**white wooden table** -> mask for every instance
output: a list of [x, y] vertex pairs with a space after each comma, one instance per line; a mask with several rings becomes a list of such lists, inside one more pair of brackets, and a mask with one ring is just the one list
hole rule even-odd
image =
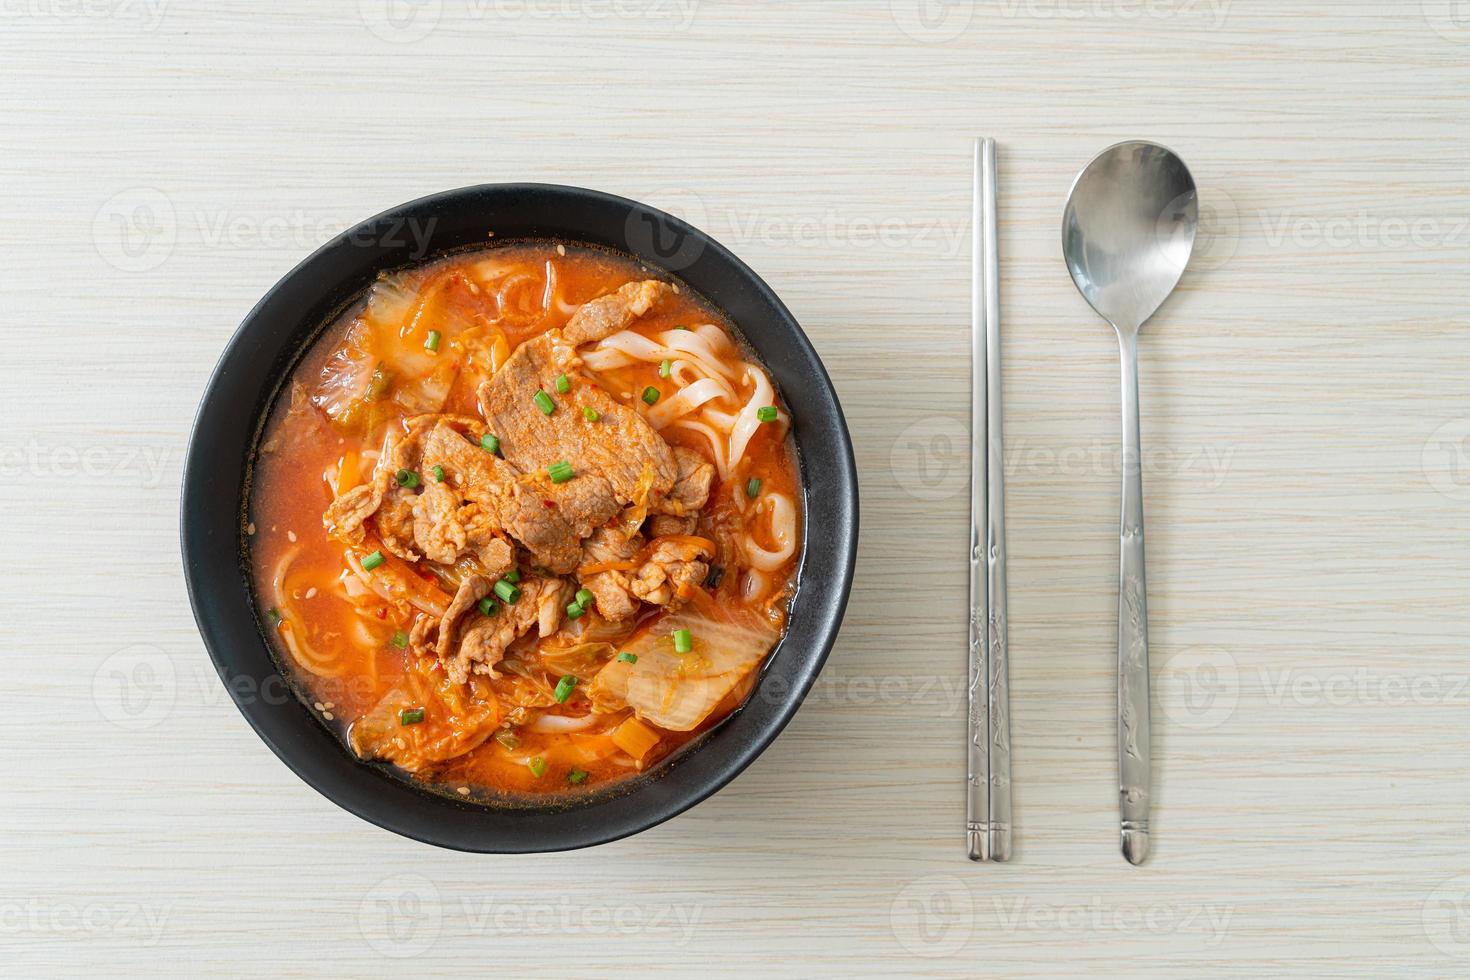
[[[0, 0], [0, 310], [6, 332], [0, 386], [0, 622], [4, 622], [0, 854], [0, 970], [9, 975], [729, 975], [1385, 974], [1470, 972], [1470, 659], [1470, 364], [1469, 17], [1450, 1], [1279, 3], [1256, 0], [1018, 0], [768, 3], [703, 0]], [[596, 186], [678, 211], [734, 248], [777, 289], [807, 328], [843, 396], [863, 475], [863, 540], [851, 611], [820, 685], [784, 736], [726, 791], [673, 822], [614, 846], [544, 857], [468, 857], [398, 839], [343, 812], [295, 779], [252, 733], [215, 679], [187, 608], [177, 547], [177, 494], [185, 440], [206, 373], [250, 304], [309, 250], [359, 218], [436, 189], [504, 179]], [[1059, 258], [1059, 215], [1072, 174], [1100, 147], [1133, 136], [1167, 142], [1193, 166], [1207, 215], [1195, 267], [1141, 341], [1157, 787], [1152, 862], [1130, 869], [1117, 853], [1113, 705], [1118, 420], [1114, 339], [1074, 292]], [[971, 866], [962, 851], [969, 159], [973, 134], [1001, 139], [1017, 851], [1011, 866]]]

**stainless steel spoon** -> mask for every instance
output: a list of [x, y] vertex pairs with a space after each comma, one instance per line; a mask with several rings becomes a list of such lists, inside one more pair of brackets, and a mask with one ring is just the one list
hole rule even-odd
[[1138, 398], [1137, 339], [1140, 330], [1174, 289], [1192, 254], [1198, 217], [1196, 186], [1186, 166], [1171, 150], [1153, 143], [1137, 141], [1117, 144], [1101, 152], [1076, 178], [1065, 209], [1062, 228], [1063, 252], [1071, 277], [1084, 298], [1117, 332], [1121, 355], [1123, 473], [1120, 538], [1120, 575], [1117, 632], [1118, 654], [1118, 741], [1122, 853], [1132, 865], [1143, 863], [1149, 851], [1150, 761], [1150, 711], [1144, 531]]

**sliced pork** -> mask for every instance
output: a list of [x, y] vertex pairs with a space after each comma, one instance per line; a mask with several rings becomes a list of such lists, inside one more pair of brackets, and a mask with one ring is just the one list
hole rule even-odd
[[[610, 506], [619, 507], [667, 496], [679, 477], [672, 450], [635, 409], [612, 398], [581, 372], [581, 362], [575, 351], [576, 344], [598, 339], [626, 326], [671, 287], [653, 280], [629, 284], [613, 294], [582, 306], [563, 331], [551, 331], [522, 344], [496, 374], [478, 388], [479, 405], [489, 429], [500, 438], [503, 456], [525, 473], [539, 472], [562, 460], [572, 465], [574, 482], [591, 476], [599, 479], [594, 491], [611, 495], [599, 500], [595, 494], [579, 494], [570, 518], [592, 525], [603, 523], [592, 518]], [[571, 390], [559, 394], [556, 381], [565, 375]]]
[[704, 539], [690, 536], [677, 536], [655, 540], [646, 560], [632, 576], [630, 586], [632, 594], [643, 601], [664, 606], [675, 605], [677, 600], [689, 597], [708, 575], [709, 567], [706, 560], [714, 555], [713, 544]]
[[606, 619], [615, 622], [627, 619], [637, 611], [640, 602], [632, 595], [630, 573], [635, 567], [633, 560], [645, 543], [641, 535], [626, 539], [620, 532], [609, 529], [600, 529], [584, 541], [583, 562], [578, 574], [581, 584], [593, 594], [596, 611]]
[[535, 626], [543, 637], [559, 629], [565, 605], [569, 603], [574, 591], [570, 583], [553, 578], [531, 580], [523, 585], [521, 595], [514, 604], [502, 604], [494, 615], [486, 616], [477, 612], [464, 622], [462, 630], [450, 643], [450, 651], [446, 656], [441, 633], [438, 649], [446, 674], [453, 680], [462, 682], [473, 673], [499, 678], [497, 668], [509, 646]]

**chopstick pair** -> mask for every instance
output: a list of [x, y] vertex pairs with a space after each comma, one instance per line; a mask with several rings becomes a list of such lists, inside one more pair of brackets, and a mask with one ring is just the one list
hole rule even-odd
[[1003, 449], [999, 315], [999, 269], [997, 249], [997, 148], [994, 139], [982, 138], [975, 141], [972, 270], [972, 441], [968, 714], [967, 840], [970, 860], [1007, 862], [1012, 852], [1011, 803], [1011, 761], [1008, 691]]

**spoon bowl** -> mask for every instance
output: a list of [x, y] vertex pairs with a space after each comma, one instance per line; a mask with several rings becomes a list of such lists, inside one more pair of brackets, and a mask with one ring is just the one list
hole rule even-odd
[[1165, 147], [1145, 142], [1127, 142], [1103, 150], [1077, 177], [1063, 215], [1063, 254], [1073, 281], [1086, 300], [1117, 331], [1122, 369], [1122, 475], [1118, 619], [1118, 733], [1120, 824], [1123, 855], [1131, 864], [1142, 864], [1149, 851], [1151, 779], [1147, 601], [1137, 363], [1137, 333], [1176, 287], [1192, 252], [1199, 214], [1195, 184], [1184, 162]]
[[1183, 161], [1169, 149], [1154, 143], [1135, 141], [1117, 144], [1103, 151], [1079, 174], [1070, 193], [1063, 220], [1063, 252], [1072, 279], [1088, 303], [1118, 330], [1136, 332], [1175, 288], [1191, 256], [1198, 220], [1198, 200], [1194, 181]]

